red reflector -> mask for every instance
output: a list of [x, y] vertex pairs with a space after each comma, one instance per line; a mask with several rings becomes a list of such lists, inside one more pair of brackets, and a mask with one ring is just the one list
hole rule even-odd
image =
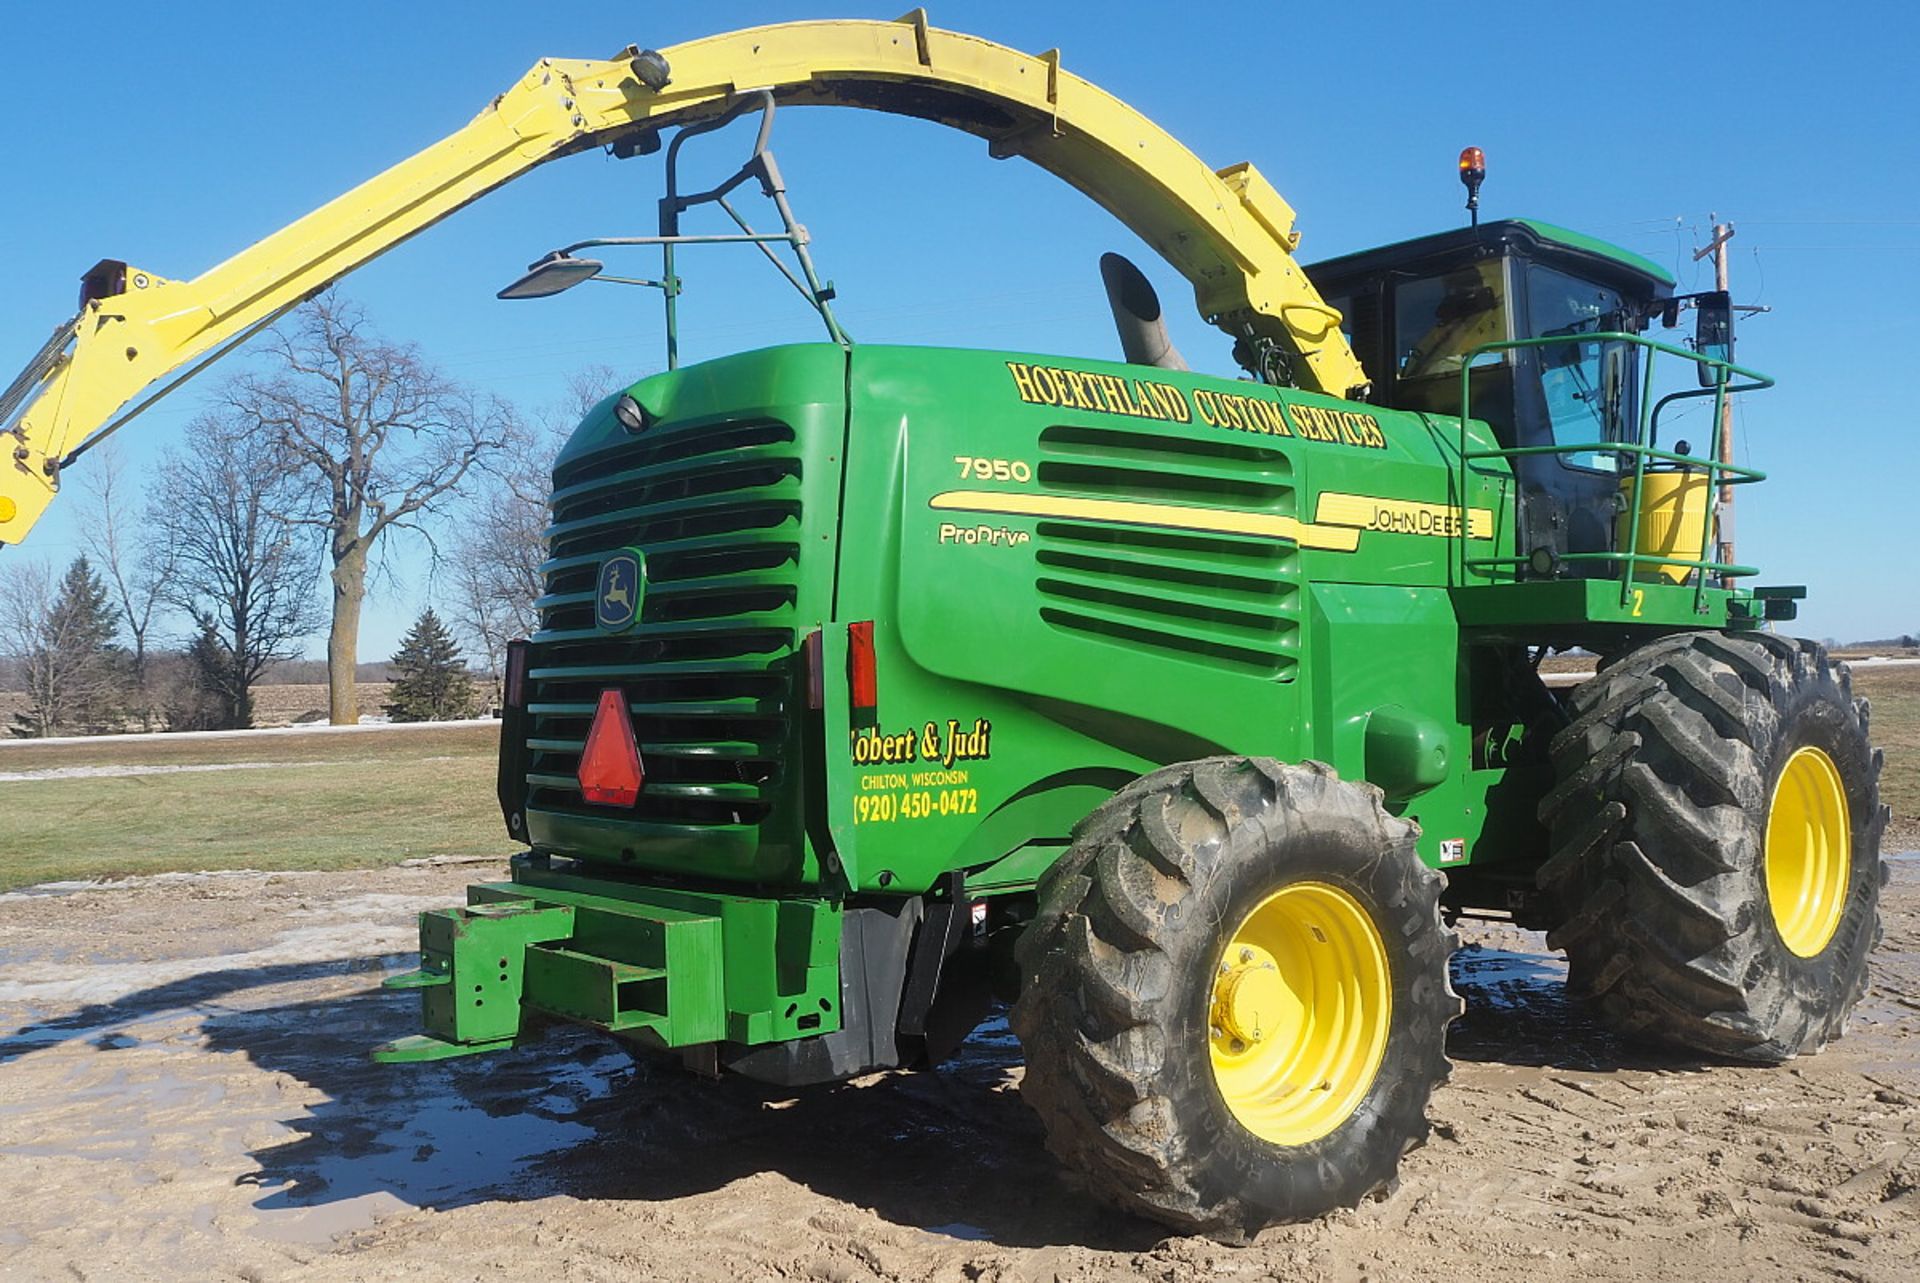
[[877, 674], [872, 620], [848, 624], [848, 674], [851, 706], [856, 726], [872, 726], [877, 721]]
[[584, 799], [591, 803], [619, 806], [633, 806], [644, 783], [644, 772], [625, 698], [619, 690], [609, 689], [602, 693], [582, 754], [577, 774]]

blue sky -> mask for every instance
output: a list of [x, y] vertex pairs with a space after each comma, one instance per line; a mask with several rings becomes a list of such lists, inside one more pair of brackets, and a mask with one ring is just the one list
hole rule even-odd
[[[1920, 20], [1911, 5], [1744, 5], [1719, 28], [1684, 24], [1664, 10], [1496, 3], [1436, 7], [985, 3], [933, 7], [932, 21], [1035, 52], [1059, 46], [1065, 66], [1134, 104], [1216, 167], [1251, 159], [1299, 211], [1307, 261], [1457, 225], [1463, 218], [1453, 158], [1469, 142], [1487, 151], [1486, 217], [1536, 216], [1615, 241], [1666, 264], [1687, 288], [1711, 287], [1710, 270], [1689, 260], [1714, 211], [1734, 221], [1735, 296], [1775, 309], [1742, 329], [1741, 357], [1781, 383], [1738, 406], [1739, 458], [1772, 474], [1742, 496], [1739, 552], [1771, 581], [1810, 584], [1800, 631], [1849, 639], [1920, 630], [1920, 554], [1913, 537], [1920, 455], [1912, 414], [1920, 262], [1920, 94], [1911, 66]], [[462, 124], [540, 55], [592, 57], [790, 17], [896, 17], [905, 0], [879, 4], [375, 4], [340, 0], [322, 7], [249, 3], [34, 5], [8, 14], [9, 66], [0, 99], [11, 128], [0, 220], [0, 362], [7, 378], [71, 309], [79, 274], [100, 257], [119, 257], [166, 276], [189, 277]], [[1190, 314], [1184, 285], [1102, 210], [1029, 164], [991, 161], [979, 141], [923, 123], [842, 110], [784, 112], [774, 143], [844, 321], [857, 338], [1109, 355], [1115, 350], [1095, 267], [1101, 250], [1130, 251], [1159, 283], [1179, 342], [1196, 366], [1232, 374], [1225, 339]], [[663, 363], [653, 294], [594, 286], [545, 303], [497, 303], [492, 293], [546, 249], [586, 236], [651, 232], [659, 158], [620, 162], [591, 154], [539, 169], [345, 281], [389, 336], [414, 340], [450, 373], [535, 409], [558, 401], [569, 373], [599, 363], [638, 377]], [[818, 333], [802, 302], [744, 251], [711, 249], [686, 262], [685, 351], [690, 360]], [[401, 549], [367, 611], [362, 658], [386, 656], [421, 605], [442, 593], [419, 547]], [[179, 434], [218, 367], [124, 433], [134, 475]], [[77, 549], [69, 500], [17, 551], [64, 560]], [[706, 151], [717, 168], [739, 144]]]

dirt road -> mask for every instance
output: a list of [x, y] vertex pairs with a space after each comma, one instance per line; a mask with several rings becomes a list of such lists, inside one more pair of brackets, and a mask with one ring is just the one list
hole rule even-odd
[[365, 1048], [413, 1028], [413, 1000], [376, 991], [382, 973], [408, 965], [416, 910], [455, 901], [473, 866], [326, 874], [169, 876], [111, 888], [0, 897], [0, 1278], [35, 1280], [715, 1280], [1472, 1279], [1480, 1283], [1588, 1279], [1909, 1280], [1920, 1276], [1920, 860], [1895, 861], [1875, 985], [1845, 1041], [1777, 1071], [1696, 1064], [1621, 1047], [1562, 1000], [1562, 966], [1533, 935], [1502, 929], [1472, 933], [1455, 971], [1469, 1008], [1449, 1042], [1457, 1071], [1434, 1100], [1435, 1140], [1408, 1158], [1394, 1196], [1315, 1224], [1274, 1229], [1244, 1250], [1159, 1233], [1091, 1206], [1054, 1166], [1017, 1094], [1018, 1046], [996, 1022], [939, 1073], [884, 1077], [796, 1096], [634, 1062], [613, 1043], [573, 1033], [500, 1057], [397, 1070], [369, 1065]]

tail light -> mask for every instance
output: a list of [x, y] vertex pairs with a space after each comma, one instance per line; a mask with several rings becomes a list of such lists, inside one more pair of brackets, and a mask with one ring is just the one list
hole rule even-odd
[[848, 674], [852, 725], [858, 729], [877, 726], [877, 674], [874, 640], [874, 625], [871, 620], [848, 624]]
[[504, 684], [504, 702], [509, 707], [524, 710], [526, 703], [526, 682], [530, 644], [526, 639], [510, 641], [507, 645]]
[[530, 645], [524, 638], [507, 643], [503, 672], [500, 747], [496, 776], [496, 794], [509, 835], [519, 840], [528, 840], [527, 824], [524, 809], [527, 796], [527, 772], [532, 757], [528, 742], [532, 719], [527, 715]]

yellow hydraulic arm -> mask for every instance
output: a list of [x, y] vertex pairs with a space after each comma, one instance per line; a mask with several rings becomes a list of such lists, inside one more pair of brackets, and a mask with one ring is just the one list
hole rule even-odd
[[0, 543], [19, 543], [58, 490], [60, 464], [83, 442], [126, 421], [154, 398], [127, 409], [149, 386], [187, 367], [169, 387], [311, 294], [484, 194], [548, 160], [604, 145], [644, 151], [658, 129], [709, 119], [727, 109], [739, 91], [770, 88], [781, 103], [859, 107], [930, 119], [986, 138], [995, 156], [1023, 155], [1091, 196], [1156, 249], [1194, 285], [1199, 312], [1232, 334], [1277, 342], [1302, 386], [1343, 396], [1367, 380], [1329, 309], [1295, 263], [1294, 211], [1249, 163], [1214, 171], [1141, 114], [1062, 68], [1057, 49], [1034, 57], [979, 38], [931, 28], [920, 9], [897, 21], [810, 21], [766, 26], [689, 42], [654, 53], [631, 49], [608, 61], [544, 59], [462, 129], [189, 281], [174, 281], [109, 260], [87, 274], [80, 315], [62, 326], [0, 400]]

